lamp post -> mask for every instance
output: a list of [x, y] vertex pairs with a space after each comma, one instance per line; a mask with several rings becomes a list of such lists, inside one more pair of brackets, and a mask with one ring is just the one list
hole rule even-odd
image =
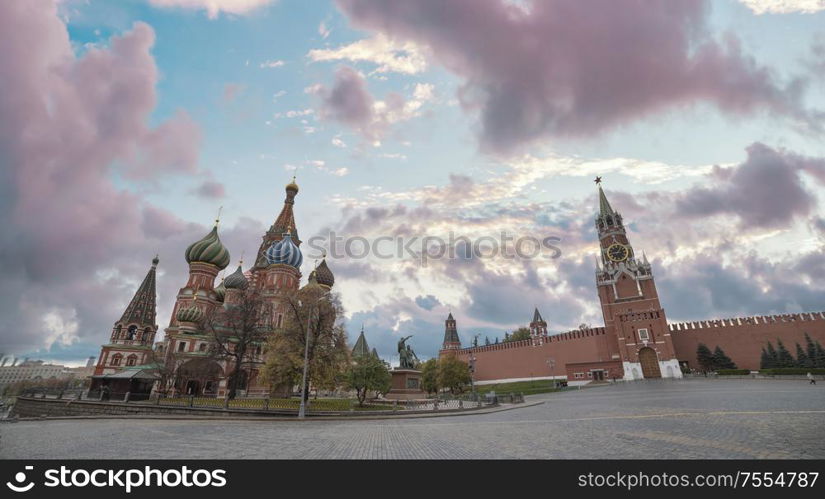
[[[326, 292], [310, 305], [309, 306], [305, 342], [303, 373], [301, 389], [301, 398], [298, 415], [298, 419], [304, 419], [306, 411], [306, 401], [308, 397], [307, 391], [308, 359], [308, 347], [309, 343], [312, 314], [315, 306], [328, 296], [330, 292]], [[300, 301], [298, 305], [302, 305]]]

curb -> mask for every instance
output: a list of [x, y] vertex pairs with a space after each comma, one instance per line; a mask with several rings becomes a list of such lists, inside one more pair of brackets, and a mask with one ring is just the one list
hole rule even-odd
[[383, 420], [396, 419], [409, 419], [451, 417], [497, 413], [522, 408], [531, 407], [545, 403], [545, 401], [537, 401], [503, 406], [492, 409], [472, 410], [403, 415], [376, 415], [354, 416], [310, 416], [303, 420], [292, 417], [275, 416], [269, 417], [242, 417], [232, 418], [228, 417], [192, 416], [175, 416], [153, 415], [140, 416], [128, 415], [73, 416], [35, 417], [0, 420], [6, 423], [42, 421], [75, 420], [124, 419], [140, 420], [223, 421], [291, 421], [298, 422], [321, 421]]

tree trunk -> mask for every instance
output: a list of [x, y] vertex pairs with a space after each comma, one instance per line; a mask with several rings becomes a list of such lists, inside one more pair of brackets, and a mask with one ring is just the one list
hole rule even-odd
[[242, 360], [243, 358], [241, 354], [236, 357], [234, 371], [231, 377], [230, 375], [228, 389], [227, 398], [231, 400], [235, 398], [237, 393], [237, 389], [238, 379], [241, 373]]

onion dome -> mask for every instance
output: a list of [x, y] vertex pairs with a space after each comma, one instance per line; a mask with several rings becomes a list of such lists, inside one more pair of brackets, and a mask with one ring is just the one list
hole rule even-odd
[[289, 265], [295, 268], [299, 268], [303, 260], [302, 254], [299, 248], [293, 241], [290, 233], [286, 232], [281, 240], [273, 243], [266, 252], [265, 256], [267, 261], [270, 265], [275, 264], [284, 264]]
[[316, 275], [316, 279], [319, 284], [326, 286], [331, 288], [334, 283], [334, 275], [328, 267], [324, 258], [321, 263], [317, 266], [314, 272]]
[[291, 182], [284, 187], [288, 194], [290, 191], [294, 191], [294, 193], [298, 193], [299, 189], [298, 185], [295, 182], [295, 176], [293, 176], [293, 178]]
[[198, 262], [211, 264], [216, 266], [220, 269], [226, 268], [230, 261], [230, 254], [219, 238], [216, 224], [210, 232], [205, 237], [189, 246], [185, 253], [185, 258], [188, 263]]
[[193, 304], [189, 306], [179, 309], [176, 315], [176, 319], [180, 322], [199, 322], [203, 317], [203, 312], [200, 308]]
[[222, 281], [220, 285], [213, 289], [216, 295], [216, 300], [219, 302], [223, 302], [225, 297], [226, 289], [224, 282]]
[[308, 278], [308, 283], [302, 288], [303, 290], [310, 289], [317, 289], [322, 292], [324, 289], [317, 281], [317, 274], [314, 269], [310, 274]]
[[248, 288], [249, 282], [247, 278], [244, 274], [241, 265], [239, 265], [236, 271], [227, 277], [226, 278], [223, 283], [226, 289], [235, 289], [244, 290]]

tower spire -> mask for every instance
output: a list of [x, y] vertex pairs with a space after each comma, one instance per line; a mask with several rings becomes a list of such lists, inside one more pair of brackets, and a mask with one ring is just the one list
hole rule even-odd
[[442, 347], [443, 350], [452, 349], [461, 349], [460, 339], [457, 332], [456, 322], [451, 312], [450, 312], [447, 319], [445, 321], [445, 332]]
[[151, 266], [145, 277], [123, 314], [119, 322], [125, 325], [129, 323], [144, 326], [154, 326], [156, 318], [156, 269], [159, 259], [155, 255]]
[[371, 353], [369, 348], [365, 337], [363, 325], [362, 326], [361, 331], [352, 351], [352, 357], [354, 358], [367, 356]]
[[273, 243], [282, 239], [286, 233], [289, 233], [296, 245], [301, 245], [296, 228], [293, 210], [295, 198], [299, 191], [299, 187], [295, 182], [295, 177], [294, 175], [292, 181], [285, 186], [286, 197], [282, 208], [278, 216], [275, 221], [264, 236], [255, 261], [255, 267], [262, 268], [267, 267], [267, 261], [265, 257], [265, 253]]

